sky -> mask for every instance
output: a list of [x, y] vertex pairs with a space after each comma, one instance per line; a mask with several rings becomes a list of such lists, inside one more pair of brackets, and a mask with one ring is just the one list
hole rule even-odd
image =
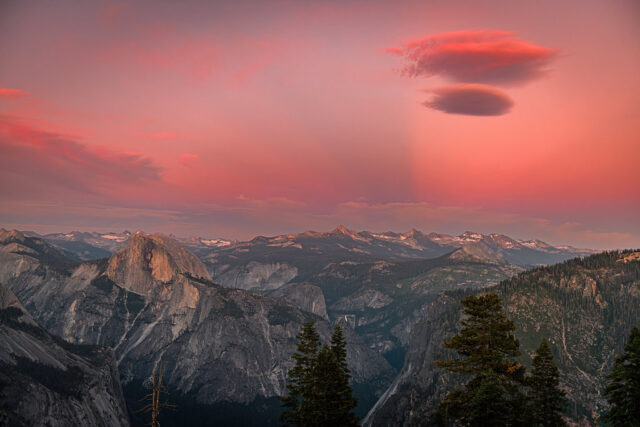
[[120, 231], [125, 229], [233, 239], [333, 228], [340, 223], [359, 230], [379, 231], [416, 229], [456, 234], [468, 230], [591, 248], [640, 247], [640, 4], [637, 0], [497, 1], [255, 1], [221, 2], [168, 1], [104, 2], [0, 0], [0, 226], [44, 233], [75, 230]]

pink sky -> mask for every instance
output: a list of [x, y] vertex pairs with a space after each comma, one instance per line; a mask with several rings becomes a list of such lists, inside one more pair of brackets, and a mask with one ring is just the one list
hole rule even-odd
[[340, 223], [358, 229], [403, 231], [407, 229], [459, 233], [467, 229], [597, 248], [640, 247], [640, 5], [636, 0], [501, 2], [497, 1], [335, 2], [104, 2], [2, 2], [0, 15], [0, 226], [40, 231], [140, 229], [185, 235], [238, 238], [334, 227]]

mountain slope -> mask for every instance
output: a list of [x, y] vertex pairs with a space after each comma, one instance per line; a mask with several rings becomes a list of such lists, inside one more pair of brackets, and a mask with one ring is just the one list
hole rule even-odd
[[[604, 386], [604, 379], [611, 367], [614, 358], [621, 350], [631, 327], [640, 323], [640, 252], [625, 251], [600, 254], [522, 273], [492, 289], [501, 294], [507, 313], [517, 326], [516, 337], [520, 339], [523, 363], [529, 367], [533, 353], [543, 337], [548, 339], [561, 372], [561, 382], [571, 402], [567, 414], [576, 420], [592, 423], [605, 406], [601, 392]], [[431, 306], [426, 317], [413, 330], [405, 363], [401, 373], [368, 415], [365, 425], [424, 425], [435, 406], [448, 390], [463, 379], [453, 377], [434, 366], [435, 360], [452, 356], [442, 349], [443, 340], [455, 334], [461, 314], [459, 301], [465, 292], [442, 294]]]
[[128, 426], [129, 422], [113, 354], [109, 349], [102, 347], [70, 344], [48, 333], [35, 322], [9, 289], [0, 284], [0, 411], [0, 423], [8, 425], [39, 425], [62, 426], [76, 425], [109, 426]]
[[[142, 385], [160, 362], [164, 367], [164, 377], [173, 397], [194, 412], [212, 413], [213, 406], [221, 416], [233, 405], [240, 405], [246, 415], [266, 405], [272, 410], [280, 407], [275, 396], [284, 393], [286, 373], [293, 363], [291, 356], [295, 350], [296, 337], [304, 321], [314, 319], [323, 340], [330, 337], [330, 325], [323, 319], [301, 310], [285, 300], [222, 287], [212, 283], [205, 268], [196, 257], [174, 241], [164, 236], [151, 236], [138, 233], [131, 236], [127, 245], [108, 259], [84, 263], [64, 270], [37, 260], [34, 256], [9, 250], [11, 242], [0, 251], [0, 265], [14, 267], [13, 272], [6, 269], [0, 273], [9, 279], [8, 283], [38, 320], [55, 333], [75, 342], [108, 345], [114, 349], [127, 399], [133, 410], [144, 390]], [[347, 330], [349, 361], [356, 385], [363, 391], [363, 402], [371, 404], [391, 380], [393, 371], [383, 358], [369, 349], [353, 331]], [[264, 422], [276, 422], [273, 417]]]

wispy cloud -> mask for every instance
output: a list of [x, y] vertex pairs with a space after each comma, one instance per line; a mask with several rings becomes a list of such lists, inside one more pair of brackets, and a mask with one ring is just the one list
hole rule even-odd
[[47, 131], [37, 127], [31, 122], [22, 118], [6, 116], [0, 116], [0, 181], [13, 184], [2, 187], [2, 193], [10, 192], [14, 193], [51, 195], [62, 192], [77, 192], [87, 194], [117, 195], [118, 193], [127, 194], [139, 185], [162, 181], [160, 168], [149, 158], [139, 154], [113, 150], [91, 146], [71, 136]]
[[25, 98], [30, 96], [30, 93], [19, 89], [4, 88], [0, 88], [0, 98], [12, 99], [16, 99]]

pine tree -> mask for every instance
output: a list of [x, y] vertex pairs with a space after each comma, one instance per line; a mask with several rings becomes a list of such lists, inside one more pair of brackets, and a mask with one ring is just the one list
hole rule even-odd
[[470, 387], [470, 393], [468, 393], [468, 411], [465, 417], [466, 424], [473, 427], [494, 426], [505, 426], [509, 424], [510, 403], [507, 399], [508, 394], [498, 376], [493, 371], [489, 370], [476, 377], [476, 384]]
[[298, 341], [297, 350], [293, 357], [296, 362], [295, 366], [288, 372], [288, 382], [287, 386], [288, 396], [281, 398], [282, 405], [285, 409], [279, 418], [285, 425], [304, 426], [313, 424], [314, 396], [314, 384], [313, 371], [316, 361], [319, 344], [319, 337], [314, 327], [314, 321], [303, 323], [303, 328], [297, 337]]
[[334, 425], [347, 426], [354, 426], [358, 425], [358, 419], [356, 415], [351, 412], [357, 405], [357, 398], [352, 397], [352, 389], [349, 384], [351, 378], [351, 374], [347, 364], [347, 359], [346, 341], [343, 334], [341, 326], [338, 322], [334, 329], [331, 340], [331, 351], [335, 357], [336, 365], [330, 372], [334, 379], [331, 402], [333, 411], [335, 412]]
[[336, 391], [339, 384], [339, 378], [336, 374], [339, 370], [339, 364], [337, 359], [330, 347], [325, 344], [319, 352], [312, 373], [314, 388], [313, 402], [311, 402], [313, 415], [310, 423], [306, 424], [308, 426], [340, 426], [340, 413], [336, 399]]
[[[441, 402], [434, 416], [434, 420], [443, 426], [450, 420], [457, 420], [469, 425], [476, 416], [479, 406], [474, 406], [474, 402], [484, 401], [482, 393], [490, 391], [494, 396], [493, 402], [500, 408], [506, 403], [506, 422], [517, 425], [523, 413], [524, 399], [518, 388], [524, 380], [524, 367], [511, 359], [520, 355], [519, 342], [513, 335], [516, 326], [504, 314], [500, 297], [492, 293], [479, 297], [472, 295], [462, 300], [464, 318], [460, 332], [444, 344], [445, 348], [456, 350], [458, 358], [445, 361], [438, 361], [437, 365], [451, 372], [469, 374], [474, 376], [465, 386], [465, 390], [458, 390], [451, 393]], [[502, 399], [496, 399], [495, 395], [500, 390]], [[496, 377], [500, 387], [496, 387]], [[485, 415], [479, 414], [480, 419]]]
[[285, 410], [279, 419], [286, 425], [311, 427], [322, 426], [350, 427], [358, 425], [358, 418], [351, 412], [355, 407], [358, 401], [352, 395], [352, 390], [349, 385], [350, 373], [346, 360], [346, 343], [340, 325], [336, 326], [333, 333], [330, 346], [325, 344], [318, 352], [319, 338], [313, 327], [313, 321], [304, 324], [301, 332], [298, 336], [299, 343], [294, 358], [297, 364], [288, 372], [288, 396], [280, 399]]
[[609, 411], [605, 414], [605, 419], [615, 426], [624, 426], [635, 427], [640, 426], [640, 329], [634, 326], [632, 329], [622, 355], [616, 357], [612, 371], [607, 378], [610, 382], [605, 391], [605, 395], [611, 407]]
[[554, 427], [565, 426], [566, 424], [562, 418], [562, 414], [566, 405], [565, 393], [559, 387], [559, 371], [553, 360], [553, 355], [550, 347], [546, 339], [543, 339], [534, 356], [531, 376], [527, 378], [527, 384], [529, 388], [528, 396], [530, 423], [533, 426]]

